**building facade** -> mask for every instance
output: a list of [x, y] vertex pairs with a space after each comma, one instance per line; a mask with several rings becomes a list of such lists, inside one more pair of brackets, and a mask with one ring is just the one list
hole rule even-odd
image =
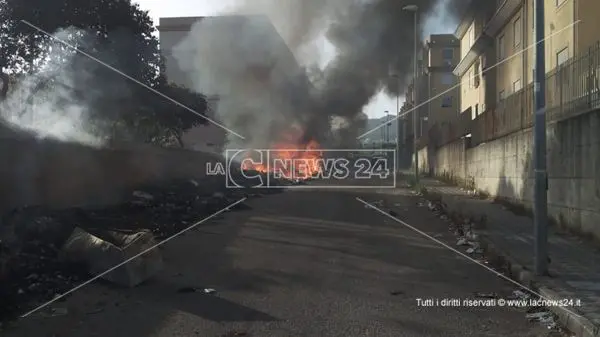
[[399, 162], [409, 166], [414, 147], [415, 136], [413, 120], [416, 116], [416, 139], [425, 139], [429, 137], [428, 132], [430, 126], [443, 124], [455, 119], [459, 112], [460, 100], [458, 78], [454, 75], [453, 70], [460, 59], [460, 41], [452, 34], [433, 34], [418, 48], [417, 59], [417, 77], [410, 82], [405, 92], [405, 101], [400, 111], [401, 118], [398, 123], [400, 142]]
[[438, 35], [431, 35], [425, 44], [424, 53], [426, 62], [424, 69], [424, 75], [426, 78], [426, 92], [421, 93], [422, 101], [427, 102], [426, 106], [426, 110], [427, 117], [425, 125], [441, 124], [453, 119], [457, 116], [459, 110], [460, 98], [457, 78], [452, 72], [460, 59], [460, 42], [453, 34], [442, 34]]
[[[463, 18], [454, 34], [461, 40], [461, 59], [454, 72], [460, 79], [461, 113], [470, 113], [473, 119], [488, 110], [499, 109], [533, 109], [533, 88], [535, 61], [535, 0], [505, 0], [501, 1], [472, 1], [469, 11]], [[600, 1], [588, 0], [547, 0], [545, 4], [545, 56], [546, 74], [549, 79], [546, 84], [546, 106], [553, 106], [560, 104], [564, 98], [565, 83], [574, 84], [573, 73], [557, 74], [560, 67], [575, 57], [587, 53], [589, 49], [597, 45], [599, 39], [600, 21], [592, 17], [600, 10]]]
[[459, 95], [460, 99], [459, 113], [468, 114], [474, 119], [489, 107], [493, 107], [495, 100], [495, 73], [493, 69], [496, 59], [493, 41], [483, 32], [495, 8], [493, 1], [473, 1], [462, 19], [455, 32], [455, 36], [460, 40], [460, 59], [453, 73], [458, 77], [460, 85]]

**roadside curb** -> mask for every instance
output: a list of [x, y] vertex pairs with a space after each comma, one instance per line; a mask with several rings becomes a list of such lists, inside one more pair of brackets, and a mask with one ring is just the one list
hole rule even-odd
[[[522, 285], [535, 291], [541, 295], [545, 299], [558, 301], [564, 299], [559, 293], [548, 286], [544, 285], [542, 281], [537, 278], [534, 273], [514, 259], [507, 251], [499, 249], [487, 235], [478, 233], [481, 247], [489, 258], [499, 260], [508, 265], [509, 277]], [[567, 329], [577, 337], [600, 337], [600, 326], [594, 323], [580, 314], [574, 314], [577, 310], [556, 306], [547, 307], [548, 310], [557, 315], [559, 325]]]
[[[545, 299], [559, 301], [565, 299], [559, 292], [544, 284], [543, 280], [535, 276], [535, 274], [525, 266], [512, 257], [509, 251], [499, 248], [485, 231], [475, 229], [480, 246], [483, 250], [486, 257], [490, 260], [494, 260], [506, 267], [508, 274], [507, 276], [524, 286], [535, 291]], [[546, 308], [557, 316], [557, 322], [561, 327], [565, 328], [572, 333], [574, 337], [600, 337], [600, 326], [584, 316], [572, 307], [551, 306]], [[448, 207], [456, 204], [451, 202], [447, 203], [443, 193], [441, 193], [432, 187], [430, 191], [439, 196], [444, 205], [445, 211], [454, 212], [460, 212], [461, 210]], [[422, 196], [427, 200], [432, 201], [432, 195], [426, 193]]]

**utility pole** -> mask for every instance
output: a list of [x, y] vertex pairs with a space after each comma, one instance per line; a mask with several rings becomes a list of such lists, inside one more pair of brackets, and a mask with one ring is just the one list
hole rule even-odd
[[414, 13], [414, 89], [413, 87], [414, 92], [413, 131], [414, 154], [415, 170], [415, 186], [419, 187], [419, 168], [418, 147], [417, 126], [419, 115], [417, 105], [418, 107], [418, 52], [417, 48], [418, 36], [418, 10], [415, 10]]
[[534, 223], [535, 227], [534, 231], [535, 237], [535, 273], [540, 276], [547, 275], [548, 271], [548, 262], [547, 243], [548, 231], [547, 226], [548, 222], [547, 215], [547, 194], [548, 186], [546, 155], [546, 127], [545, 104], [545, 77], [546, 73], [545, 64], [545, 45], [544, 41], [545, 35], [544, 0], [535, 0], [535, 39], [536, 43], [535, 54], [534, 86], [535, 94], [534, 143], [534, 170], [535, 174], [534, 193]]
[[395, 169], [398, 173], [399, 169], [400, 153], [400, 138], [401, 132], [400, 128], [402, 124], [402, 122], [400, 118], [400, 76], [396, 74], [397, 78], [396, 79], [397, 81], [396, 86], [397, 84], [396, 107], [396, 139], [395, 144], [396, 150], [395, 165], [396, 165]]

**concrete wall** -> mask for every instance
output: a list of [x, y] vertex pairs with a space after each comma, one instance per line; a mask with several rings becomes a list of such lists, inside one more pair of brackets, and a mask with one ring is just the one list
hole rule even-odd
[[116, 203], [138, 186], [148, 183], [171, 179], [182, 179], [201, 178], [205, 176], [206, 161], [219, 161], [218, 156], [198, 152], [175, 149], [166, 149], [144, 146], [138, 146], [116, 150], [102, 150], [85, 147], [80, 145], [31, 139], [1, 138], [0, 143], [0, 153], [4, 154], [0, 167], [0, 210], [1, 214], [14, 208], [29, 205], [46, 205], [52, 207], [62, 207], [96, 205], [103, 205]]
[[[592, 234], [600, 239], [600, 181], [600, 135], [597, 131], [600, 127], [600, 112], [595, 111], [560, 123], [548, 125], [548, 162], [549, 184], [548, 198], [550, 215], [557, 221], [579, 232]], [[449, 177], [473, 184], [477, 189], [530, 207], [533, 199], [533, 166], [532, 159], [533, 141], [531, 129], [527, 129], [487, 143], [465, 150], [464, 139], [446, 145], [437, 150], [429, 161], [433, 166], [434, 175]]]

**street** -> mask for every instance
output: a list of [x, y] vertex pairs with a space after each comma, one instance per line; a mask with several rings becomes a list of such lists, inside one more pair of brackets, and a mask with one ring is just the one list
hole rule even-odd
[[[490, 307], [425, 307], [417, 305], [417, 299], [475, 299], [475, 292], [494, 292], [507, 297], [516, 287], [474, 263], [373, 209], [369, 209], [356, 198], [369, 202], [384, 200], [385, 210], [392, 208], [403, 221], [453, 246], [456, 241], [444, 222], [419, 203], [419, 199], [406, 188], [373, 190], [302, 189], [248, 200], [249, 210], [227, 212], [216, 220], [203, 224], [162, 246], [166, 267], [162, 274], [145, 284], [132, 289], [117, 288], [103, 282], [95, 282], [78, 290], [64, 301], [51, 304], [55, 308], [63, 308], [64, 314], [51, 317], [34, 314], [21, 320], [5, 332], [3, 336], [216, 336], [462, 336], [548, 336], [546, 326], [526, 321], [525, 309]], [[213, 288], [216, 293], [206, 294], [204, 288]]]

